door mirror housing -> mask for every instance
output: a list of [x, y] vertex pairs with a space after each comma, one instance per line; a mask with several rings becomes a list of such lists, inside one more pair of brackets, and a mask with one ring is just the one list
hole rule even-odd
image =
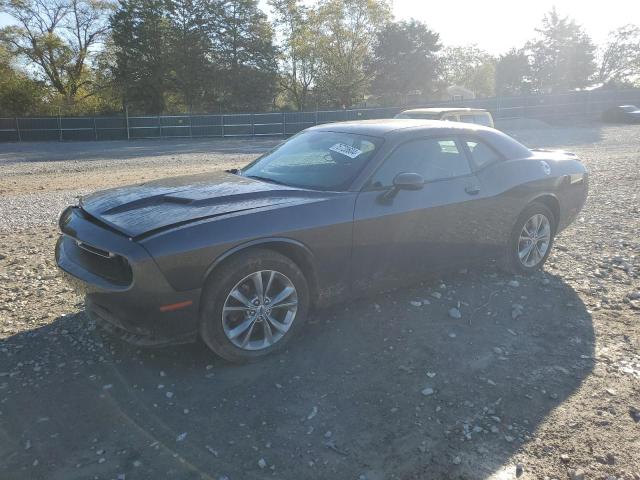
[[393, 185], [394, 189], [401, 190], [419, 190], [423, 188], [425, 181], [423, 176], [417, 173], [400, 173], [393, 179]]
[[425, 181], [421, 174], [405, 172], [397, 174], [393, 181], [393, 186], [381, 194], [378, 198], [379, 202], [383, 204], [390, 204], [400, 190], [419, 190], [423, 188]]

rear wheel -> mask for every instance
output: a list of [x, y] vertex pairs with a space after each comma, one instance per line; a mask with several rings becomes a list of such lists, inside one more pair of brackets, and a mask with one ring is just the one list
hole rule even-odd
[[287, 257], [271, 250], [260, 249], [241, 254], [224, 264], [208, 281], [203, 291], [203, 307], [201, 315], [200, 330], [204, 342], [218, 355], [232, 362], [244, 362], [261, 357], [283, 348], [301, 327], [307, 317], [309, 302], [308, 287], [304, 275], [295, 263]]
[[529, 274], [541, 268], [549, 256], [553, 243], [556, 226], [556, 220], [551, 210], [541, 203], [533, 202], [520, 215], [514, 227], [507, 247], [505, 263], [508, 270], [514, 273], [523, 274]]

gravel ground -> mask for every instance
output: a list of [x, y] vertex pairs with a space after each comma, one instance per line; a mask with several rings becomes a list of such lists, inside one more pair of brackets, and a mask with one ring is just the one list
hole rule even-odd
[[[83, 313], [83, 303], [58, 275], [52, 258], [57, 214], [76, 196], [97, 189], [182, 173], [192, 173], [242, 165], [275, 142], [180, 141], [0, 145], [0, 479], [170, 478], [183, 479], [311, 479], [549, 478], [640, 479], [640, 136], [640, 127], [580, 127], [511, 131], [530, 146], [566, 148], [577, 153], [592, 172], [590, 198], [580, 219], [559, 237], [544, 272], [529, 278], [506, 276], [491, 266], [479, 266], [428, 279], [421, 285], [317, 312], [290, 350], [254, 365], [232, 366], [212, 356], [202, 344], [151, 350], [136, 349], [100, 334]], [[458, 307], [462, 318], [452, 319], [448, 311]]]

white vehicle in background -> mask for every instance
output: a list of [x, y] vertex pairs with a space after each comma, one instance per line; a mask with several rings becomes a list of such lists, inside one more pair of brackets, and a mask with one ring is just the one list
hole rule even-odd
[[396, 115], [394, 118], [440, 120], [460, 122], [477, 124], [494, 128], [494, 122], [491, 113], [483, 109], [469, 108], [446, 107], [444, 108], [419, 108], [406, 110]]

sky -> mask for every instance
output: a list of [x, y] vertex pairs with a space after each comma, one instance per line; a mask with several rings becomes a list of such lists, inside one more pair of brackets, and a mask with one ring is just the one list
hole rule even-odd
[[[415, 18], [426, 23], [432, 29], [439, 33], [443, 44], [448, 45], [464, 45], [473, 43], [492, 54], [497, 55], [505, 52], [513, 47], [519, 47], [535, 35], [535, 28], [539, 26], [543, 16], [555, 5], [560, 14], [571, 16], [581, 25], [597, 44], [604, 43], [609, 31], [628, 23], [640, 24], [640, 0], [539, 0], [437, 0], [393, 0], [393, 12], [396, 18], [405, 20]], [[11, 19], [5, 14], [0, 13], [0, 27], [6, 25]], [[266, 5], [266, 0], [259, 0], [262, 7]]]
[[610, 30], [629, 23], [640, 24], [640, 0], [536, 0], [459, 0], [443, 1], [421, 0], [393, 0], [393, 14], [399, 19], [415, 18], [424, 22], [432, 29], [439, 33], [443, 44], [448, 45], [462, 45], [475, 43], [481, 48], [495, 55], [503, 53], [513, 47], [520, 47], [528, 40], [535, 36], [535, 30], [541, 23], [543, 16], [555, 6], [559, 14], [571, 17], [580, 24], [597, 44], [604, 43]]

